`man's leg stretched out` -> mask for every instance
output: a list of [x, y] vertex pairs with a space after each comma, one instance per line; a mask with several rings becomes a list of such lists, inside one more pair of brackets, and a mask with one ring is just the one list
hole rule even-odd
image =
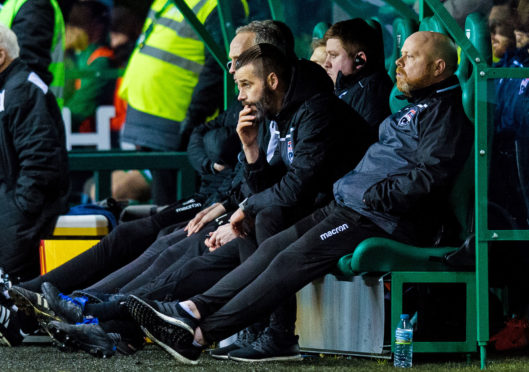
[[[353, 211], [333, 203], [327, 207], [319, 210], [283, 232], [269, 239], [244, 263], [225, 277], [216, 285], [202, 295], [196, 296], [176, 307], [177, 313], [168, 319], [155, 313], [161, 313], [138, 298], [130, 297], [127, 304], [132, 317], [160, 343], [185, 359], [194, 360], [198, 355], [188, 342], [190, 332], [194, 337], [193, 344], [197, 347], [222, 339], [249, 325], [272, 312], [279, 304], [311, 281], [331, 271], [340, 257], [353, 251], [355, 246], [366, 238], [375, 236], [384, 237], [389, 236], [370, 221]], [[238, 272], [245, 275], [240, 276], [242, 283], [229, 288], [223, 283]], [[177, 333], [182, 335], [182, 340], [166, 339], [165, 328], [172, 328]], [[251, 261], [259, 261], [264, 270], [257, 272], [246, 271], [247, 267], [259, 268], [258, 264]]]

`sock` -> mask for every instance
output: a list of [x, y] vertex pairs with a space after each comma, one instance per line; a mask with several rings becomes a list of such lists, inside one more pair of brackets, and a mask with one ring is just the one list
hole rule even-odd
[[93, 304], [86, 303], [85, 309], [84, 313], [91, 315], [97, 318], [102, 321], [117, 319], [128, 319], [128, 313], [124, 307], [120, 305], [122, 301], [114, 301], [110, 302], [106, 302]]
[[178, 302], [180, 303], [178, 305], [189, 314], [189, 315], [195, 319], [197, 319], [197, 318], [192, 311], [189, 306], [182, 302]]

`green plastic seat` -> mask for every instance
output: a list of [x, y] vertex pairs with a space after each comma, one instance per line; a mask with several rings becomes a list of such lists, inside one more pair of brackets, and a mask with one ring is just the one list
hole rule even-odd
[[[409, 36], [417, 30], [417, 25], [412, 19], [396, 18], [393, 23], [393, 52], [386, 60], [386, 68], [391, 79], [395, 82], [396, 68], [395, 62], [400, 56], [403, 43]], [[396, 97], [403, 94], [397, 89], [396, 84], [395, 84], [391, 91], [389, 100], [391, 112], [393, 113], [397, 112], [410, 103], [405, 99], [400, 99]]]
[[313, 39], [322, 39], [330, 26], [328, 23], [322, 21], [316, 24], [313, 29], [312, 36]]
[[[475, 338], [477, 325], [473, 316], [476, 304], [475, 281], [475, 271], [459, 271], [443, 263], [442, 259], [445, 254], [455, 251], [458, 247], [419, 247], [402, 243], [387, 238], [369, 238], [360, 243], [352, 254], [342, 257], [337, 264], [338, 276], [349, 277], [366, 273], [391, 273], [391, 330], [396, 329], [403, 306], [403, 288], [405, 283], [464, 283], [466, 288], [466, 341], [422, 342], [414, 342], [414, 351], [421, 352], [474, 352], [477, 346]], [[451, 194], [450, 201], [453, 211], [461, 227], [461, 238], [468, 234], [472, 215], [473, 189], [473, 154], [471, 154], [464, 167], [457, 179]]]
[[[492, 54], [489, 29], [488, 25], [487, 18], [479, 13], [473, 13], [467, 16], [465, 24], [465, 32], [468, 39], [480, 53], [482, 61], [490, 65], [492, 60]], [[473, 85], [476, 73], [471, 62], [466, 55], [462, 52], [458, 69], [456, 73], [460, 82], [463, 91], [462, 98], [464, 108], [468, 118], [474, 122], [474, 99], [475, 91]]]

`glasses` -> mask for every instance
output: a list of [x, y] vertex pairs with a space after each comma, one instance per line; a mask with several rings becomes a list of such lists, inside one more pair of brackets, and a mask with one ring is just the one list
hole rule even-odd
[[226, 63], [226, 68], [227, 66], [228, 71], [230, 71], [233, 63], [231, 60]]

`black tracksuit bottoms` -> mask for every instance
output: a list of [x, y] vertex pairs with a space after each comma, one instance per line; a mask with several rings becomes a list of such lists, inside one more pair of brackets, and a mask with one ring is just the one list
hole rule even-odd
[[200, 327], [206, 340], [210, 342], [221, 340], [252, 324], [273, 312], [280, 304], [313, 280], [332, 271], [341, 257], [352, 252], [359, 243], [368, 237], [389, 237], [389, 235], [369, 220], [349, 208], [339, 206], [335, 202], [331, 203], [299, 221], [289, 228], [269, 238], [243, 263], [221, 279], [218, 283], [202, 294], [190, 298], [196, 305], [201, 315]]
[[65, 293], [84, 288], [97, 282], [99, 282], [89, 289], [100, 292], [112, 293], [136, 277], [152, 264], [160, 252], [187, 236], [182, 228], [187, 221], [192, 218], [202, 207], [202, 202], [195, 202], [182, 207], [182, 203], [178, 202], [151, 216], [120, 224], [93, 247], [53, 270], [32, 280], [18, 284], [32, 291], [40, 292], [41, 283], [49, 282]]

